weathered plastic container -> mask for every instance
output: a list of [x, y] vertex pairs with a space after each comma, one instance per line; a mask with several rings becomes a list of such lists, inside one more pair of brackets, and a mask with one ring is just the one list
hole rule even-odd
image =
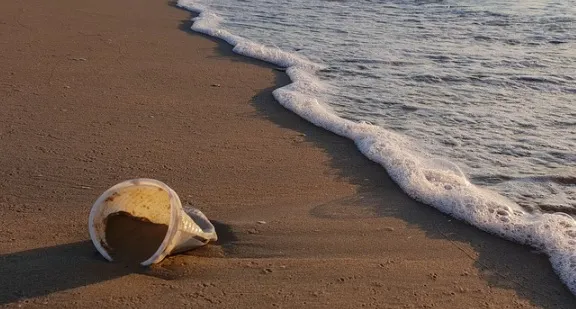
[[99, 253], [109, 261], [113, 260], [107, 250], [106, 237], [106, 218], [111, 214], [119, 212], [125, 212], [137, 217], [145, 218], [153, 223], [168, 225], [167, 232], [163, 241], [154, 254], [139, 264], [146, 266], [162, 261], [166, 256], [196, 248], [204, 245], [211, 241], [216, 241], [217, 237], [214, 226], [201, 211], [189, 206], [183, 207], [179, 198], [175, 191], [165, 184], [156, 180], [143, 178], [125, 181], [118, 184], [105, 191], [95, 202], [90, 212], [88, 226], [91, 239]]

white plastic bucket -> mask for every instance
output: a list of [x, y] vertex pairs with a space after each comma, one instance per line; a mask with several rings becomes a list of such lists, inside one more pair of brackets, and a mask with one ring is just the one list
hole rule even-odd
[[168, 255], [188, 250], [202, 246], [211, 241], [216, 241], [217, 237], [214, 227], [202, 212], [192, 207], [183, 207], [179, 198], [175, 191], [165, 184], [156, 180], [143, 178], [125, 181], [118, 184], [105, 191], [96, 201], [92, 207], [89, 217], [89, 231], [93, 244], [101, 255], [109, 261], [113, 260], [106, 248], [106, 219], [109, 215], [120, 212], [126, 212], [133, 216], [147, 219], [152, 223], [168, 225], [168, 227], [164, 240], [154, 254], [139, 264], [146, 266], [162, 261]]

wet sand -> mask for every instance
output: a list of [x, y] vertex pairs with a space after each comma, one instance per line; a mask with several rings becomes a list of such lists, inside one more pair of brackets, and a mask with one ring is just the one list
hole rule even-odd
[[[382, 168], [364, 158], [351, 142], [311, 125], [278, 105], [270, 91], [288, 82], [287, 77], [269, 65], [233, 54], [226, 44], [188, 31], [190, 14], [164, 1], [150, 0], [49, 1], [31, 0], [0, 2], [0, 96], [3, 102], [0, 117], [0, 275], [0, 306], [72, 308], [164, 307], [225, 308], [575, 308], [576, 300], [555, 275], [545, 256], [485, 233], [411, 200], [391, 181]], [[151, 268], [134, 270], [103, 261], [88, 239], [87, 220], [91, 205], [105, 189], [120, 181], [137, 177], [156, 178], [172, 186], [184, 202], [198, 207], [216, 223], [221, 241], [204, 249], [172, 257]]]

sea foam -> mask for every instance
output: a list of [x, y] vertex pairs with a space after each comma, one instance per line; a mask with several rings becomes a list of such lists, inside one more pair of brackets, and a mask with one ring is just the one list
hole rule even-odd
[[199, 14], [193, 21], [192, 30], [221, 39], [233, 46], [233, 51], [239, 54], [262, 60], [285, 68], [292, 83], [274, 91], [273, 95], [279, 103], [313, 124], [354, 141], [360, 151], [371, 160], [383, 166], [395, 182], [412, 198], [477, 227], [483, 230], [521, 244], [529, 245], [547, 254], [556, 272], [573, 293], [576, 294], [576, 221], [568, 215], [560, 213], [548, 214], [527, 212], [517, 204], [496, 193], [472, 184], [456, 165], [448, 161], [428, 158], [413, 150], [407, 137], [368, 123], [351, 121], [340, 117], [333, 112], [314, 95], [323, 86], [314, 74], [323, 67], [296, 54], [259, 44], [231, 33], [220, 26], [221, 18], [209, 9], [191, 0], [178, 0], [178, 6]]

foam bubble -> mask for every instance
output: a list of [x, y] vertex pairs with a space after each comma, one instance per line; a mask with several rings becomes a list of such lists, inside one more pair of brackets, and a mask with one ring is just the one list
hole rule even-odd
[[319, 102], [316, 94], [322, 91], [322, 83], [314, 76], [316, 71], [322, 69], [322, 65], [314, 63], [298, 55], [283, 51], [277, 48], [264, 46], [235, 35], [220, 27], [220, 17], [191, 0], [179, 0], [178, 6], [200, 14], [194, 20], [192, 30], [222, 39], [232, 45], [235, 52], [288, 68], [286, 72], [293, 82], [272, 92], [279, 103], [314, 124], [354, 141], [361, 152], [371, 160], [383, 166], [395, 182], [409, 195], [416, 200], [432, 206], [443, 212], [486, 231], [516, 242], [532, 246], [544, 252], [548, 255], [555, 270], [572, 292], [576, 295], [576, 221], [570, 216], [559, 213], [552, 214], [528, 213], [517, 204], [496, 193], [471, 184], [457, 165], [445, 160], [427, 158], [412, 149], [410, 140], [404, 136], [368, 123], [360, 123], [341, 118], [334, 113], [325, 105]]

